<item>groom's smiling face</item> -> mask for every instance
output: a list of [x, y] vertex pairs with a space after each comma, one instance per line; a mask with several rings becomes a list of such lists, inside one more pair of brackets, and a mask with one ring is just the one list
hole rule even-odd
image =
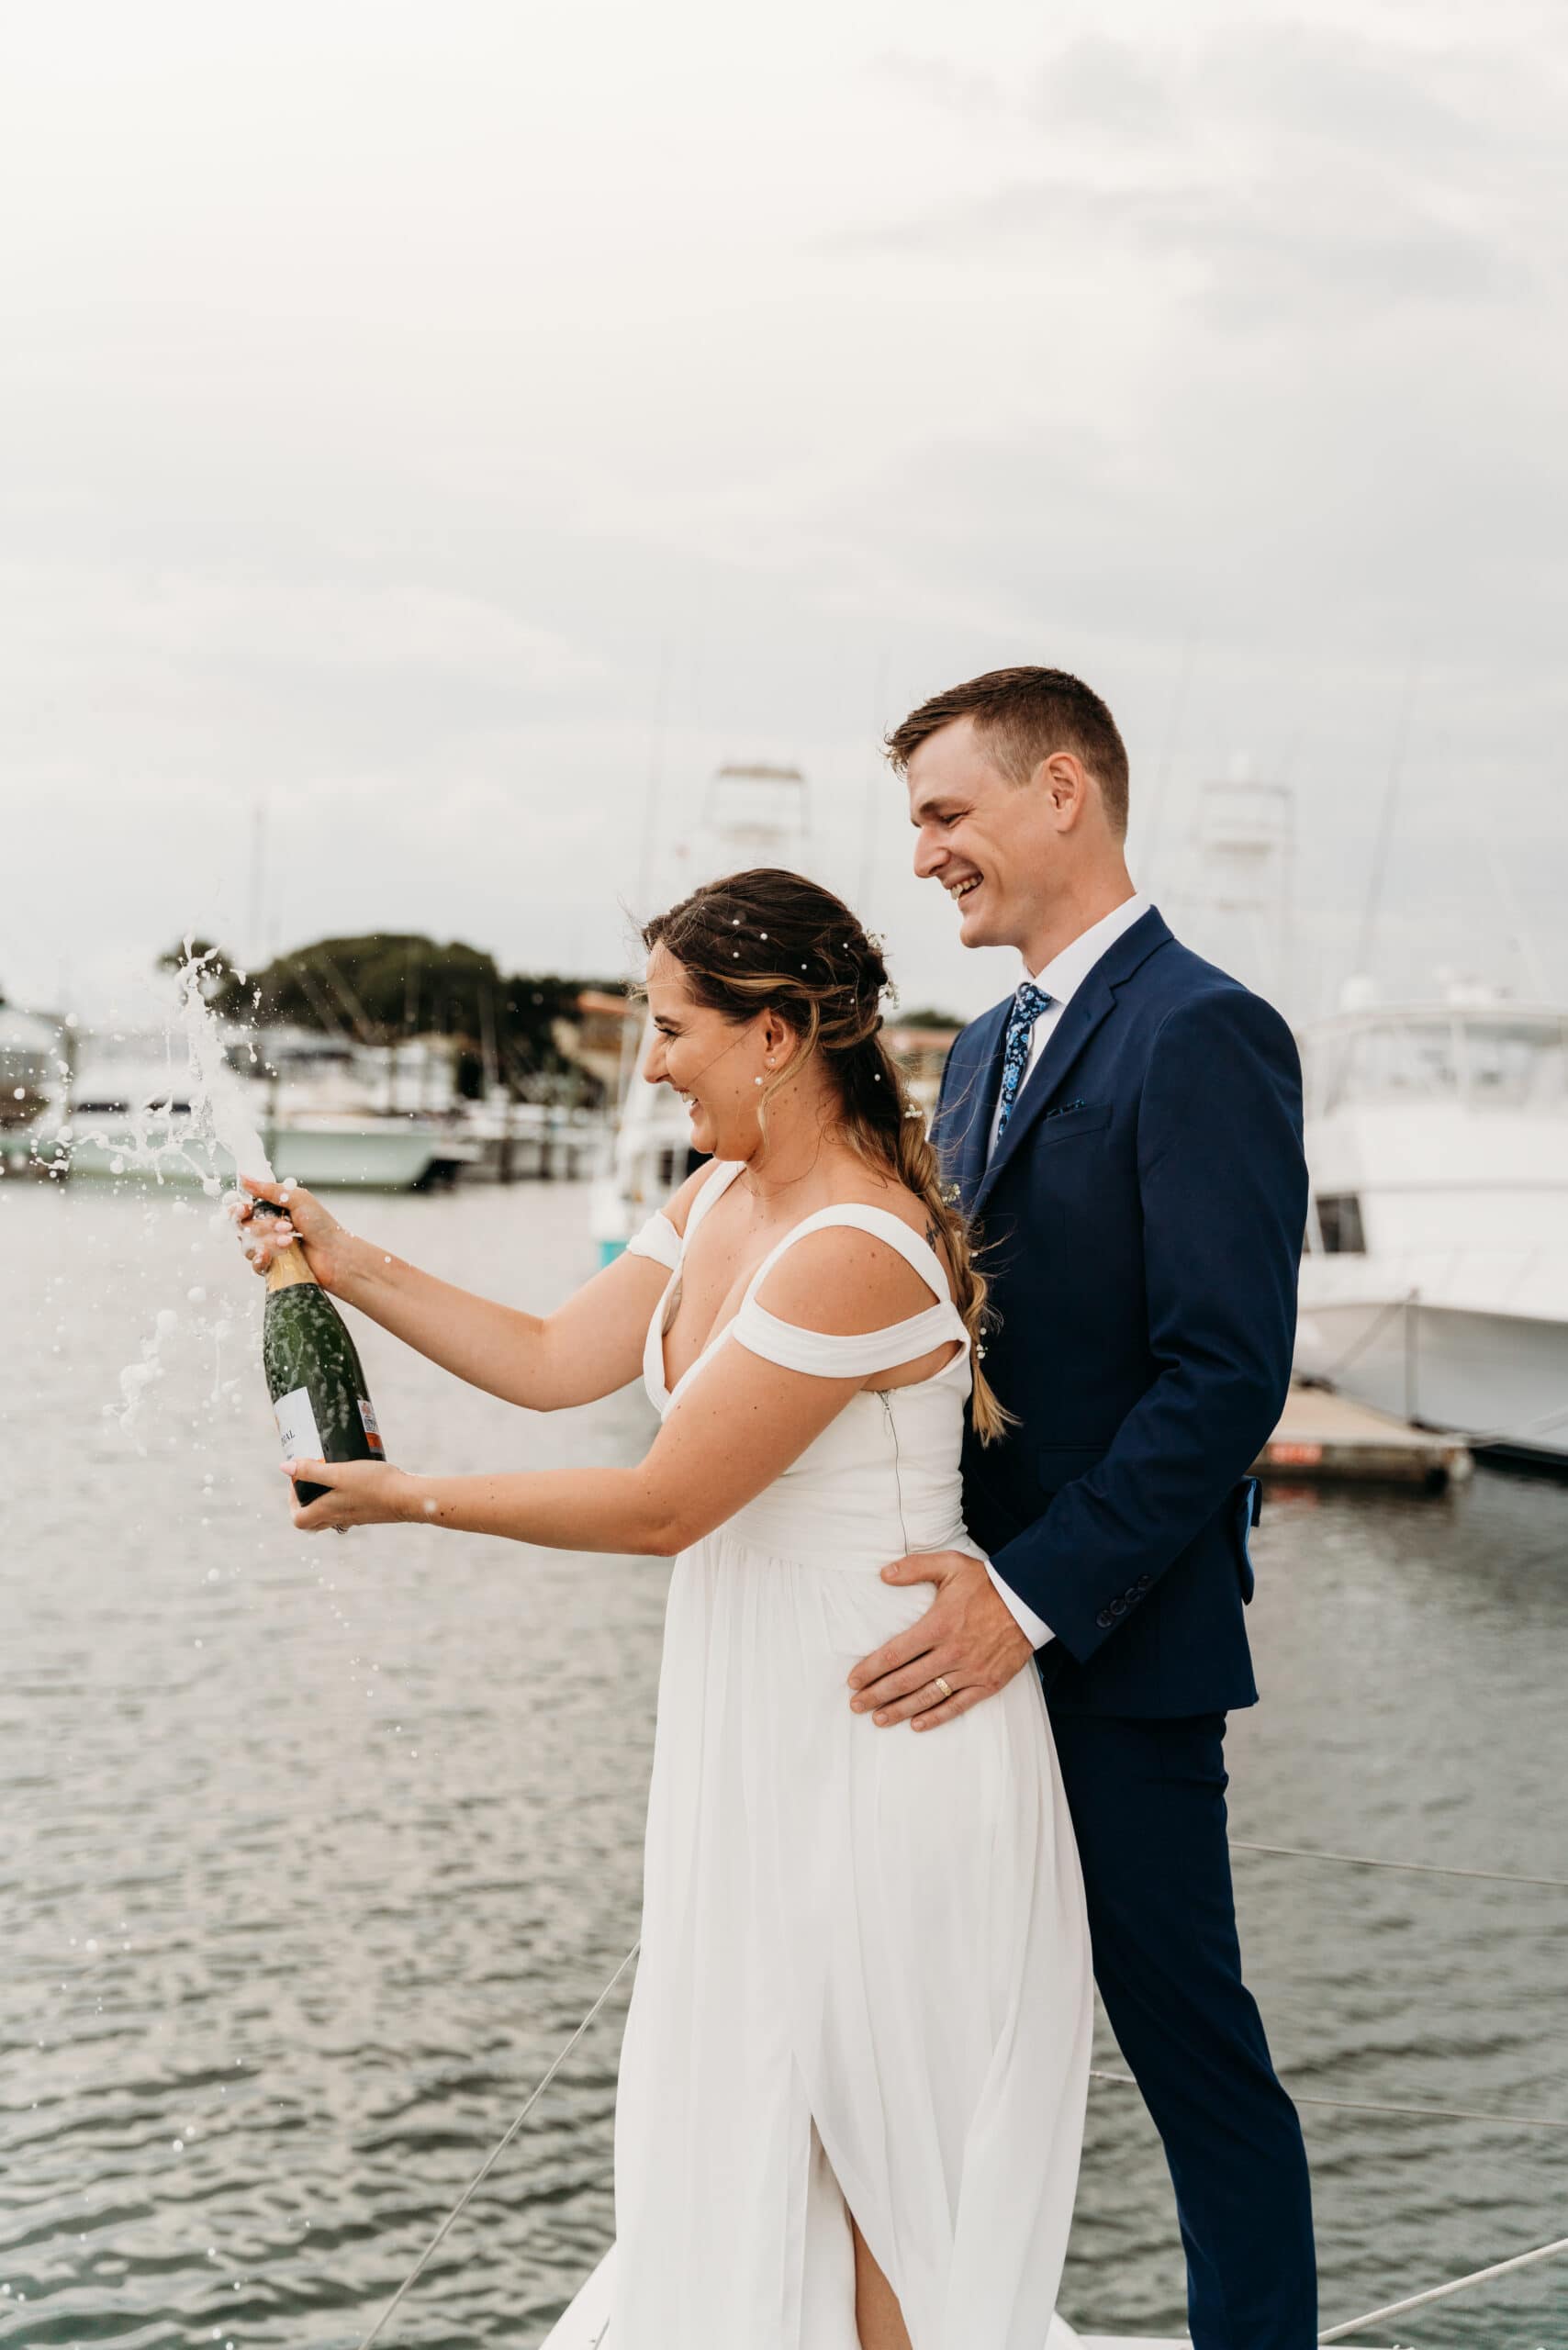
[[966, 946], [1009, 946], [1023, 949], [1039, 922], [1040, 903], [1062, 853], [1062, 824], [1050, 793], [1035, 778], [1015, 784], [996, 765], [972, 719], [964, 716], [939, 729], [920, 744], [910, 759], [906, 776], [912, 821], [917, 833], [913, 867], [918, 877], [936, 880], [958, 907], [962, 942]]

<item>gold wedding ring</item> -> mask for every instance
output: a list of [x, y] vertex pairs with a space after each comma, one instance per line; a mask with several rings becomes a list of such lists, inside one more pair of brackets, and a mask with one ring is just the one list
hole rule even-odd
[[936, 1676], [931, 1685], [940, 1693], [944, 1700], [950, 1700], [954, 1694], [950, 1684], [944, 1676]]

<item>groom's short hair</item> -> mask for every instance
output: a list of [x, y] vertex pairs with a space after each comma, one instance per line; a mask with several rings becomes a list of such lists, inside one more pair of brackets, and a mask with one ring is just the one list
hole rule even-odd
[[1098, 784], [1113, 830], [1125, 836], [1128, 819], [1129, 768], [1126, 747], [1107, 705], [1089, 687], [1069, 673], [1049, 667], [1014, 666], [990, 672], [935, 695], [913, 711], [886, 738], [887, 754], [895, 769], [903, 773], [918, 746], [958, 718], [969, 717], [999, 769], [1014, 784], [1026, 781], [1044, 759], [1061, 750], [1075, 755]]

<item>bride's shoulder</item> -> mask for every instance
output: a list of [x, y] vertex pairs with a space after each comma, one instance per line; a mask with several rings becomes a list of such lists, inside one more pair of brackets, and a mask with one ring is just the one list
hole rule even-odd
[[875, 1209], [902, 1224], [913, 1237], [933, 1251], [950, 1284], [955, 1275], [946, 1229], [928, 1202], [893, 1177], [883, 1178], [871, 1170], [857, 1170], [855, 1180], [846, 1187], [845, 1203]]
[[778, 1318], [832, 1333], [849, 1334], [880, 1329], [920, 1313], [933, 1302], [930, 1286], [888, 1235], [852, 1220], [833, 1220], [840, 1209], [871, 1208], [904, 1225], [917, 1240], [926, 1237], [914, 1215], [894, 1205], [887, 1191], [840, 1199], [828, 1209], [801, 1219], [801, 1230], [779, 1254], [759, 1285], [756, 1302]]
[[857, 1171], [857, 1179], [845, 1188], [843, 1204], [872, 1209], [902, 1224], [915, 1239], [923, 1241], [946, 1261], [943, 1231], [928, 1203], [893, 1177], [883, 1179], [871, 1171]]

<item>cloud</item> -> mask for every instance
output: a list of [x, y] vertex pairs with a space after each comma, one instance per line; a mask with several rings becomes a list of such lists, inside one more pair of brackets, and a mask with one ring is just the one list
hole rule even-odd
[[1005, 88], [994, 77], [946, 58], [922, 57], [901, 50], [883, 51], [868, 67], [869, 75], [885, 88], [914, 99], [933, 108], [970, 123], [991, 121], [1007, 106]]
[[[843, 241], [909, 260], [1071, 264], [1098, 256], [1158, 265], [1164, 297], [1227, 330], [1317, 332], [1329, 324], [1390, 319], [1408, 308], [1496, 308], [1554, 282], [1563, 253], [1560, 206], [1568, 180], [1552, 106], [1523, 87], [1513, 61], [1493, 51], [1427, 50], [1296, 23], [1214, 32], [1199, 43], [1134, 44], [1099, 35], [1074, 39], [1044, 65], [1028, 91], [997, 95], [990, 125], [999, 147], [999, 174], [991, 189], [886, 222]], [[1038, 162], [1020, 168], [1017, 134], [1026, 122]]]
[[1172, 73], [1148, 51], [1099, 33], [1076, 39], [1047, 64], [1036, 79], [1029, 112], [1047, 130], [1069, 122], [1098, 138], [1146, 145], [1151, 140], [1162, 144], [1179, 135], [1181, 106]]
[[1497, 305], [1529, 290], [1538, 274], [1529, 263], [1500, 249], [1495, 238], [1446, 218], [1418, 195], [1372, 176], [1345, 173], [1329, 185], [1309, 172], [1291, 178], [1277, 167], [1268, 179], [1239, 187], [1188, 181], [1152, 188], [1090, 187], [1053, 175], [1015, 183], [938, 217], [877, 232], [869, 241], [884, 252], [927, 258], [1088, 257], [1105, 245], [1181, 269], [1182, 281], [1165, 290], [1216, 324], [1235, 330], [1283, 326], [1308, 334], [1333, 323], [1385, 318], [1414, 305]]
[[281, 806], [298, 836], [267, 884], [265, 926], [288, 938], [375, 921], [476, 933], [512, 960], [610, 964], [655, 834], [674, 843], [722, 759], [800, 760], [851, 892], [896, 939], [912, 990], [969, 1003], [989, 985], [903, 875], [906, 834], [874, 755], [877, 732], [924, 693], [1002, 660], [1059, 659], [1106, 690], [1132, 742], [1139, 788], [1168, 769], [1170, 854], [1202, 781], [1243, 748], [1302, 789], [1304, 871], [1332, 899], [1370, 834], [1396, 702], [1414, 653], [1422, 662], [1407, 824], [1441, 839], [1409, 884], [1451, 946], [1451, 904], [1430, 879], [1464, 807], [1502, 793], [1531, 890], [1561, 897], [1564, 721], [1558, 620], [1568, 588], [1562, 28], [1529, 0], [980, 0], [961, 23], [926, 0], [801, 0], [777, 39], [715, 6], [635, 19], [610, 58], [593, 13], [556, 12], [545, 36], [498, 0], [367, 53], [353, 8], [326, 0], [308, 83], [260, 60], [183, 0], [160, 28], [85, 49], [39, 11], [0, 104], [29, 232], [0, 262], [14, 332], [3, 397], [8, 446], [27, 453], [0, 492], [0, 729], [17, 865], [0, 978], [52, 993], [62, 925], [83, 967], [144, 956], [192, 922], [242, 938], [252, 803]]

